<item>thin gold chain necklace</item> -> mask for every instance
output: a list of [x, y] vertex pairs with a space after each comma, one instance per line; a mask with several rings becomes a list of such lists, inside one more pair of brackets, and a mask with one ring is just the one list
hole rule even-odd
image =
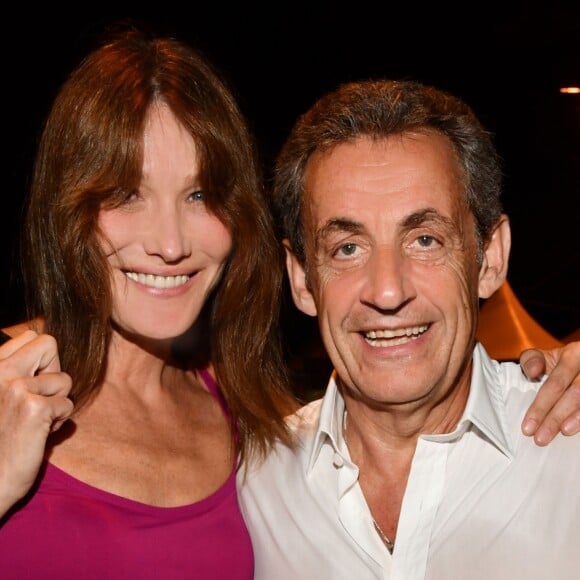
[[[374, 518], [371, 513], [372, 522], [377, 533], [387, 549], [391, 555], [394, 549], [394, 540], [389, 539], [387, 535], [383, 531]], [[347, 411], [345, 408], [343, 419], [343, 437], [346, 444], [348, 447], [347, 430]]]
[[385, 545], [390, 554], [394, 553], [393, 552], [394, 546], [394, 541], [391, 541], [385, 534], [376, 521], [373, 516], [372, 520], [374, 527], [379, 536]]

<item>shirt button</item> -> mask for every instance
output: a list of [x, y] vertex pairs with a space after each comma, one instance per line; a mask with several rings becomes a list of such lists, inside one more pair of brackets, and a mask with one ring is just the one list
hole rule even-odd
[[340, 468], [344, 466], [344, 461], [341, 455], [337, 452], [335, 452], [334, 455], [333, 460], [333, 464], [336, 468]]

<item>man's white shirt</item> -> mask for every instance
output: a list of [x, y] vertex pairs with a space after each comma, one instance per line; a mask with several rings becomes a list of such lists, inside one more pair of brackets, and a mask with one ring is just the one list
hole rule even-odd
[[253, 541], [255, 556], [255, 580], [416, 580], [423, 579], [446, 580], [569, 580], [580, 578], [580, 437], [558, 437], [546, 447], [539, 447], [521, 432], [521, 422], [541, 383], [528, 381], [516, 363], [499, 363], [491, 359], [479, 343], [474, 350], [472, 382], [466, 408], [456, 430], [444, 435], [423, 435], [419, 438], [402, 505], [393, 556], [389, 554], [375, 530], [371, 515], [358, 482], [358, 467], [351, 462], [342, 431], [344, 403], [332, 376], [324, 397], [309, 404], [287, 419], [299, 441], [295, 450], [278, 444], [264, 462], [238, 474], [241, 507]]

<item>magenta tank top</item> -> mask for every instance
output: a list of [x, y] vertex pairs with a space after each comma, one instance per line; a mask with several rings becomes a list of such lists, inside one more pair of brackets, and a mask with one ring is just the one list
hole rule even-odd
[[[66, 579], [93, 580], [165, 580], [188, 579], [213, 580], [251, 580], [253, 576], [253, 552], [250, 538], [240, 512], [237, 496], [234, 469], [222, 487], [210, 496], [192, 505], [167, 508], [154, 507], [117, 496], [81, 482], [51, 464], [47, 464], [38, 478], [35, 490], [0, 522], [0, 580], [61, 580]], [[207, 371], [201, 371], [202, 375], [209, 389], [220, 401], [226, 413], [225, 405], [215, 382]]]

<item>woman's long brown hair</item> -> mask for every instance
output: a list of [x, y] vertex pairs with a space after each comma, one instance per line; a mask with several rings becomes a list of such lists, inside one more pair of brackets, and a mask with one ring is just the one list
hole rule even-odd
[[123, 29], [86, 57], [64, 83], [53, 104], [42, 132], [34, 170], [24, 231], [23, 260], [28, 316], [44, 318], [45, 330], [57, 338], [62, 368], [73, 377], [72, 398], [79, 409], [99, 387], [105, 365], [111, 329], [112, 302], [108, 264], [98, 244], [97, 221], [100, 207], [115, 204], [140, 184], [142, 164], [142, 141], [145, 118], [152, 103], [163, 100], [191, 134], [200, 153], [202, 185], [209, 209], [224, 222], [232, 234], [233, 248], [222, 277], [207, 307], [208, 351], [185, 352], [191, 361], [212, 362], [218, 382], [238, 427], [241, 460], [254, 453], [264, 454], [275, 439], [290, 442], [282, 417], [294, 406], [283, 361], [279, 323], [283, 273], [283, 258], [263, 192], [263, 182], [252, 137], [230, 89], [204, 56], [175, 39], [154, 37], [134, 29]]

